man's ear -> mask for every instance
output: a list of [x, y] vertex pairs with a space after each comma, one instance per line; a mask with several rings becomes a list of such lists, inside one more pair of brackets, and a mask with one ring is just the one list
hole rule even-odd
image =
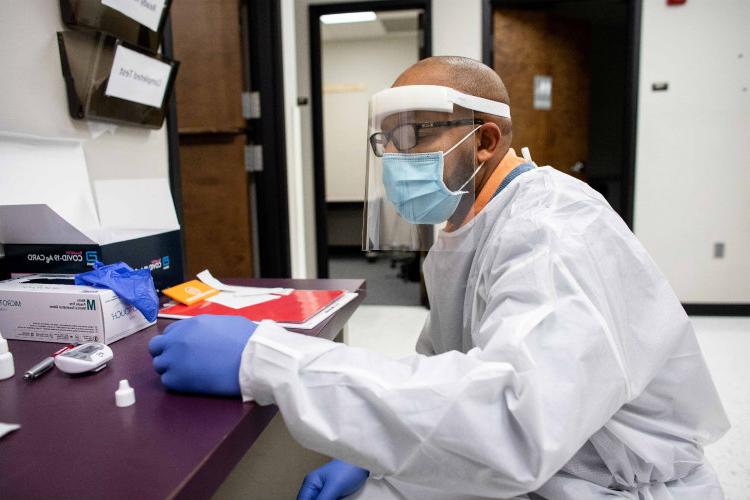
[[498, 125], [492, 122], [485, 122], [477, 131], [476, 137], [477, 143], [477, 151], [476, 156], [479, 163], [485, 162], [494, 156], [502, 145], [502, 133]]

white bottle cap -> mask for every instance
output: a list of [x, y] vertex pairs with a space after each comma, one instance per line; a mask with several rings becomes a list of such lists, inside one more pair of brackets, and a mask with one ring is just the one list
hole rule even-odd
[[0, 332], [0, 380], [7, 379], [13, 376], [15, 372], [13, 356], [9, 351], [7, 340], [3, 338]]
[[131, 388], [127, 379], [119, 380], [119, 386], [115, 393], [116, 406], [121, 407], [125, 407], [133, 405], [135, 402], [135, 394], [133, 389]]

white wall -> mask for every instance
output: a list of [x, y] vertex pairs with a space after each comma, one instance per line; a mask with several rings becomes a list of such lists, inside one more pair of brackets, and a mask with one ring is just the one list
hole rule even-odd
[[325, 155], [326, 201], [363, 201], [364, 197], [368, 112], [368, 103], [371, 95], [391, 86], [396, 77], [406, 68], [417, 61], [419, 49], [417, 34], [357, 40], [327, 41], [322, 44], [323, 72], [324, 145]]
[[469, 57], [481, 61], [482, 57], [482, 0], [432, 0], [432, 55], [448, 55]]
[[24, 0], [3, 0], [0, 4], [0, 58], [3, 76], [0, 80], [0, 133], [24, 134], [47, 138], [65, 138], [81, 140], [91, 182], [108, 179], [168, 178], [168, 159], [165, 127], [157, 131], [133, 127], [100, 125], [71, 119], [68, 113], [66, 93], [61, 70], [56, 34], [63, 29], [58, 1], [50, 0], [29, 2]]
[[168, 176], [168, 159], [165, 127], [157, 131], [133, 127], [117, 126], [95, 138], [92, 129], [98, 125], [71, 119], [68, 113], [66, 93], [61, 71], [56, 32], [64, 29], [61, 21], [59, 3], [53, 0], [36, 1], [4, 0], [0, 4], [0, 59], [3, 65], [3, 76], [0, 80], [0, 132], [20, 133], [53, 138], [69, 138], [82, 140], [91, 180], [115, 178], [151, 178]]
[[[667, 7], [663, 1], [647, 0], [643, 2], [634, 219], [634, 231], [666, 275], [682, 301], [688, 303], [750, 303], [750, 29], [746, 26], [750, 16], [750, 3], [745, 0], [696, 0], [679, 7]], [[713, 259], [714, 242], [726, 243], [725, 259]], [[669, 82], [669, 91], [652, 92], [652, 82]]]

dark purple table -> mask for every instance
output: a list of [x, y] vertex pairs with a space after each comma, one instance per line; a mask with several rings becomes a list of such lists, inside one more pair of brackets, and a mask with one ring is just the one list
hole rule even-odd
[[[20, 429], [0, 439], [0, 499], [50, 498], [65, 499], [94, 499], [209, 498], [231, 471], [278, 411], [274, 405], [264, 407], [234, 399], [184, 395], [166, 392], [152, 366], [146, 343], [168, 325], [170, 320], [159, 320], [156, 325], [110, 345], [116, 355], [109, 366], [97, 374], [74, 378], [54, 369], [33, 382], [23, 380], [23, 371], [59, 348], [61, 344], [26, 341], [8, 341], [15, 360], [16, 376], [0, 383], [0, 422], [22, 424]], [[364, 298], [365, 281], [361, 280], [298, 280], [237, 279], [225, 281], [235, 284], [306, 289], [342, 289], [359, 292], [359, 296], [315, 329], [299, 332], [329, 339], [335, 338]], [[136, 404], [126, 408], [115, 407], [114, 395], [119, 379], [128, 379], [136, 394]]]

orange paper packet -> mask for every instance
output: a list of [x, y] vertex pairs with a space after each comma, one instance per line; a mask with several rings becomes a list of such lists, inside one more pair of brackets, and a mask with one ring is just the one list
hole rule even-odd
[[183, 304], [188, 305], [194, 304], [219, 293], [219, 291], [198, 280], [192, 280], [176, 286], [163, 290], [164, 294], [174, 300]]

